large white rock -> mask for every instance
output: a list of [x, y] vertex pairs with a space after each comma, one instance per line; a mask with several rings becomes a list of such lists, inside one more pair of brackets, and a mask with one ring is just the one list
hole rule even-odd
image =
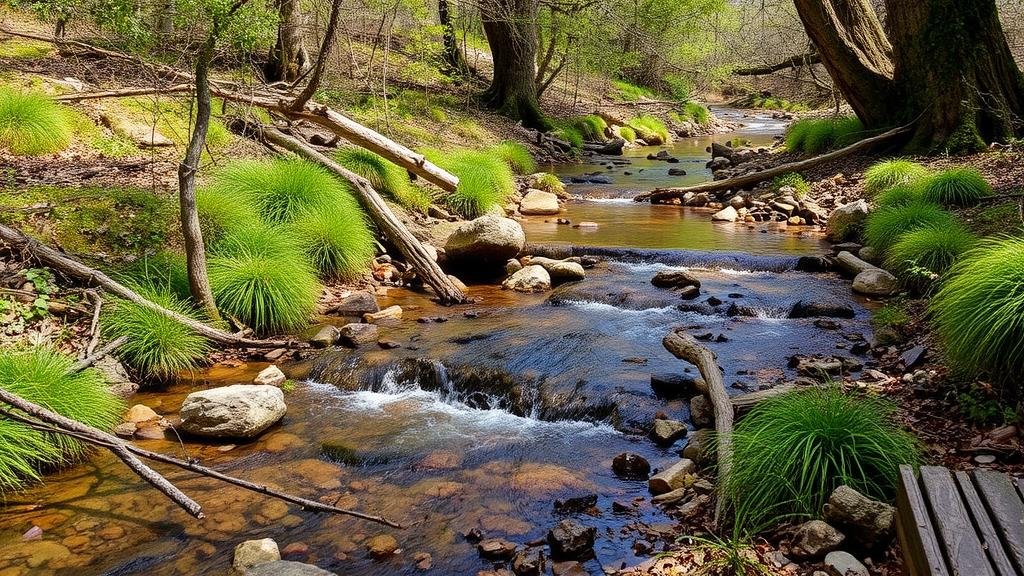
[[521, 226], [513, 220], [506, 218], [489, 215], [461, 224], [447, 240], [445, 250], [449, 262], [455, 265], [460, 265], [477, 269], [481, 267], [492, 267], [500, 270], [508, 260], [516, 256], [525, 247], [526, 239], [525, 234]]
[[866, 218], [870, 210], [868, 203], [863, 199], [858, 200], [844, 205], [837, 208], [829, 215], [827, 223], [827, 234], [829, 239], [833, 241], [839, 242], [850, 236], [861, 224]]
[[854, 279], [852, 287], [853, 291], [857, 293], [872, 296], [889, 296], [898, 290], [899, 286], [898, 280], [892, 274], [885, 270], [878, 268], [871, 268], [859, 273]]
[[185, 399], [180, 410], [180, 430], [195, 435], [223, 438], [247, 438], [256, 436], [281, 419], [286, 411], [283, 392], [280, 388], [264, 385], [232, 385], [190, 393]]
[[524, 215], [553, 215], [560, 213], [560, 208], [557, 196], [552, 193], [534, 189], [528, 189], [520, 204], [519, 209], [520, 213]]
[[539, 265], [531, 265], [523, 268], [513, 274], [503, 282], [504, 288], [520, 292], [540, 292], [545, 291], [551, 288], [551, 277], [545, 268]]
[[585, 270], [580, 263], [568, 260], [556, 260], [544, 257], [538, 257], [534, 256], [529, 258], [526, 262], [529, 265], [538, 265], [543, 267], [549, 274], [553, 284], [583, 280], [586, 276]]
[[735, 222], [738, 217], [738, 213], [736, 209], [730, 205], [721, 210], [713, 215], [712, 216], [712, 221], [731, 222]]
[[236, 546], [232, 564], [235, 569], [239, 571], [244, 571], [255, 566], [266, 563], [280, 560], [281, 558], [277, 543], [273, 539], [267, 538], [262, 539], [245, 541]]

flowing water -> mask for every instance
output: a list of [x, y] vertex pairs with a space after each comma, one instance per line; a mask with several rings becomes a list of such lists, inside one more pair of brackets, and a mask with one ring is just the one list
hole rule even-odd
[[[392, 290], [381, 305], [400, 304], [406, 311], [405, 322], [382, 328], [383, 337], [403, 345], [396, 350], [333, 350], [282, 366], [299, 384], [285, 397], [290, 409], [281, 424], [254, 441], [233, 447], [175, 439], [139, 441], [145, 448], [197, 459], [222, 471], [336, 505], [384, 515], [409, 527], [398, 531], [343, 517], [315, 514], [177, 470], [162, 468], [171, 480], [202, 503], [208, 518], [195, 521], [147, 487], [107, 453], [48, 477], [46, 484], [9, 497], [0, 519], [0, 574], [227, 574], [234, 545], [246, 539], [269, 537], [298, 551], [294, 557], [345, 575], [417, 574], [414, 556], [423, 551], [433, 556], [431, 573], [463, 575], [489, 568], [462, 534], [474, 528], [521, 543], [537, 540], [563, 515], [553, 510], [556, 499], [599, 494], [596, 508], [570, 515], [598, 528], [596, 557], [585, 565], [591, 574], [640, 560], [633, 553], [638, 523], [665, 528], [670, 521], [649, 503], [646, 483], [618, 480], [611, 472], [611, 458], [623, 451], [639, 452], [658, 468], [675, 462], [680, 445], [662, 450], [637, 433], [659, 411], [684, 420], [689, 417], [685, 400], [659, 397], [651, 389], [651, 375], [690, 370], [661, 347], [661, 337], [675, 325], [709, 337], [735, 393], [771, 386], [787, 378], [787, 358], [795, 353], [837, 353], [854, 334], [867, 334], [866, 313], [838, 278], [792, 271], [797, 256], [821, 253], [826, 247], [816, 236], [756, 227], [711, 224], [707, 213], [678, 207], [633, 204], [632, 193], [672, 183], [685, 184], [710, 178], [704, 166], [711, 137], [679, 141], [669, 150], [681, 163], [672, 165], [646, 160], [649, 149], [628, 152], [624, 162], [555, 167], [564, 177], [601, 171], [613, 184], [569, 186], [582, 199], [569, 204], [563, 218], [598, 222], [597, 230], [586, 231], [530, 217], [524, 224], [530, 242], [605, 257], [583, 282], [535, 295], [513, 294], [488, 285], [470, 287], [478, 305], [444, 310], [411, 290]], [[251, 380], [265, 362], [207, 370], [164, 391], [142, 393], [133, 399], [173, 418], [188, 391]], [[858, 314], [837, 330], [822, 330], [811, 320], [787, 319], [790, 307], [801, 298], [852, 302]], [[658, 270], [687, 268], [702, 280], [702, 297], [689, 303], [649, 283]], [[368, 559], [362, 541], [384, 531], [399, 539], [402, 552], [383, 562]], [[738, 133], [755, 144], [768, 143], [782, 126], [760, 121]], [[43, 529], [41, 538], [26, 541], [21, 536], [33, 526]], [[686, 177], [667, 176], [670, 166], [686, 167]], [[423, 323], [411, 321], [419, 316], [445, 319]]]

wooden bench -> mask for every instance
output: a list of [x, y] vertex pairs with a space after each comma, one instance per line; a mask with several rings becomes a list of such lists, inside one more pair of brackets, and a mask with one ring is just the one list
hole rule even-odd
[[1024, 479], [993, 471], [979, 470], [969, 473], [933, 466], [922, 466], [918, 474], [909, 466], [901, 466], [897, 510], [897, 530], [904, 556], [904, 563], [910, 576], [1024, 576]]

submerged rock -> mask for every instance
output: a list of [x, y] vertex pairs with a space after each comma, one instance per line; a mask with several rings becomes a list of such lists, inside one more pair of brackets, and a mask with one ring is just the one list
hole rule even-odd
[[264, 539], [244, 541], [235, 547], [232, 565], [235, 570], [244, 571], [255, 566], [266, 563], [276, 561], [281, 559], [280, 552], [277, 544], [273, 539], [265, 538]]
[[645, 480], [649, 476], [651, 467], [648, 461], [640, 455], [626, 452], [618, 455], [613, 459], [612, 468], [614, 473], [621, 478], [635, 480]]
[[836, 318], [854, 318], [855, 312], [851, 305], [834, 302], [811, 300], [799, 300], [793, 306], [788, 316], [790, 318], [815, 318], [819, 317]]
[[369, 555], [374, 558], [379, 559], [385, 558], [394, 554], [397, 550], [399, 545], [397, 539], [393, 536], [389, 534], [383, 533], [370, 538], [366, 541], [365, 546]]
[[245, 572], [245, 576], [337, 576], [336, 573], [325, 570], [313, 565], [292, 561], [280, 560], [261, 564], [249, 569]]
[[219, 438], [251, 438], [261, 433], [282, 418], [287, 410], [281, 389], [273, 386], [247, 385], [233, 385], [194, 392], [188, 395], [183, 402], [180, 412], [181, 422], [178, 429], [190, 434]]
[[500, 538], [483, 539], [477, 546], [480, 555], [491, 560], [509, 560], [515, 555], [517, 548], [516, 544]]
[[338, 342], [338, 330], [335, 326], [327, 325], [320, 328], [310, 340], [311, 345], [316, 348], [326, 348], [332, 346]]
[[557, 195], [553, 193], [529, 188], [519, 205], [519, 212], [524, 215], [553, 215], [560, 213], [560, 208]]
[[580, 558], [589, 555], [592, 551], [596, 534], [596, 528], [585, 526], [574, 519], [564, 519], [548, 532], [547, 540], [551, 550], [552, 556], [563, 558]]
[[688, 272], [683, 270], [660, 271], [651, 279], [651, 284], [659, 288], [678, 289], [689, 287], [695, 287], [699, 289], [701, 286], [701, 281]]

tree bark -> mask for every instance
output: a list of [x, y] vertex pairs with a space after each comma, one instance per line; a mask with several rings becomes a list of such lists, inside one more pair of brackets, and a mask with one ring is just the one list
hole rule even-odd
[[490, 87], [483, 94], [484, 103], [504, 115], [521, 121], [527, 127], [546, 130], [549, 124], [541, 111], [537, 94], [536, 73], [538, 0], [485, 0], [480, 7], [484, 31], [492, 53], [494, 73]]
[[342, 0], [333, 0], [327, 26], [317, 59], [307, 84], [300, 94], [291, 105], [293, 109], [298, 110], [304, 107], [307, 102], [311, 99], [319, 87], [326, 64], [333, 50], [334, 42], [337, 30]]
[[284, 81], [289, 82], [294, 82], [309, 65], [309, 59], [304, 46], [304, 26], [302, 20], [301, 5], [300, 0], [278, 0], [277, 4], [279, 20], [276, 42], [269, 55], [265, 68], [265, 77], [268, 82]]
[[439, 21], [443, 31], [443, 58], [448, 74], [456, 77], [468, 75], [470, 69], [463, 53], [459, 46], [456, 34], [448, 0], [438, 0], [438, 13]]

